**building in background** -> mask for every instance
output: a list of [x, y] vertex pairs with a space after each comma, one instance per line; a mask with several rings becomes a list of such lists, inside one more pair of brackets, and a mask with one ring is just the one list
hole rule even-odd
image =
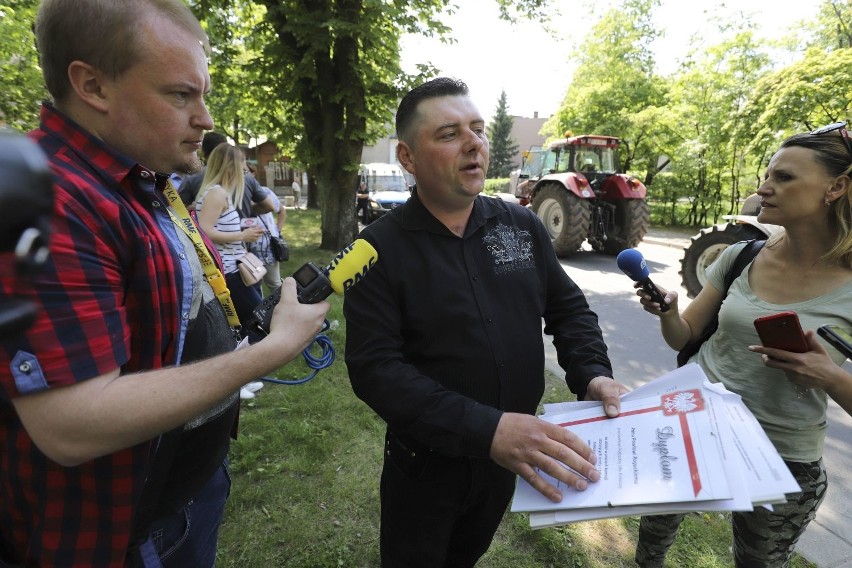
[[295, 179], [301, 187], [302, 202], [307, 199], [307, 194], [309, 190], [307, 177], [303, 171], [292, 167], [290, 157], [280, 153], [275, 142], [266, 141], [253, 147], [244, 147], [247, 160], [256, 168], [256, 176], [260, 184], [271, 189], [288, 207], [296, 204], [290, 198], [294, 195], [292, 185]]
[[544, 125], [548, 118], [540, 118], [537, 111], [533, 117], [512, 116], [513, 122], [512, 133], [511, 135], [518, 147], [518, 153], [515, 160], [515, 166], [519, 168], [522, 162], [523, 152], [534, 146], [540, 147], [544, 145], [546, 138], [539, 133]]

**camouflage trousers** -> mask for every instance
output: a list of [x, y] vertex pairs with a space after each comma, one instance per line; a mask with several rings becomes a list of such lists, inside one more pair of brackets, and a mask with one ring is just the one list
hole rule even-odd
[[[773, 506], [774, 512], [758, 505], [753, 512], [735, 512], [731, 514], [733, 537], [733, 555], [736, 568], [788, 568], [795, 545], [807, 526], [815, 517], [816, 511], [824, 499], [828, 483], [826, 472], [822, 459], [812, 463], [785, 462], [801, 488], [802, 493], [796, 494], [785, 503]], [[678, 527], [686, 514], [645, 516], [641, 518], [635, 560], [641, 568], [661, 568], [668, 550], [677, 535]]]

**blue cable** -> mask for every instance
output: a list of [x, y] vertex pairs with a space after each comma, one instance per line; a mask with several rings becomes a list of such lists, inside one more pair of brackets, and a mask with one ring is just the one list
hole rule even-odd
[[[315, 338], [309, 346], [303, 350], [302, 355], [307, 366], [314, 370], [310, 375], [301, 379], [289, 380], [266, 377], [261, 378], [262, 381], [276, 384], [289, 385], [297, 385], [306, 383], [315, 377], [319, 371], [330, 366], [335, 361], [335, 350], [330, 338], [320, 333]], [[320, 347], [321, 353], [319, 357], [314, 356], [311, 350], [315, 345]], [[329, 322], [326, 320], [321, 331], [326, 331], [330, 326]]]

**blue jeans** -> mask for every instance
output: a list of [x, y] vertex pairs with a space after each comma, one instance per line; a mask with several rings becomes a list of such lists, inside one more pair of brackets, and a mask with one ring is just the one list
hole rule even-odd
[[198, 494], [184, 509], [169, 517], [158, 519], [152, 523], [149, 540], [139, 547], [145, 568], [211, 568], [215, 566], [218, 530], [223, 518], [224, 507], [230, 492], [231, 480], [229, 467], [226, 459], [218, 470]]

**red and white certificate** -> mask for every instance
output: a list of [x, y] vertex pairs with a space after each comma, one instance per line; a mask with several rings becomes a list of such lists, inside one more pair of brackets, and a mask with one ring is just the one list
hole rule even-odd
[[[622, 400], [622, 413], [616, 418], [607, 418], [599, 403], [562, 403], [546, 406], [542, 419], [569, 429], [584, 440], [596, 453], [601, 479], [583, 491], [577, 491], [540, 472], [564, 494], [561, 503], [553, 503], [535, 490], [524, 479], [519, 479], [511, 508], [512, 512], [530, 512], [531, 527], [548, 526], [583, 520], [641, 514], [703, 510], [751, 510], [753, 505], [782, 501], [785, 493], [797, 491], [798, 487], [765, 435], [738, 397], [718, 385], [711, 385], [697, 365], [689, 365], [629, 393]], [[767, 483], [767, 474], [770, 470], [773, 483]]]

